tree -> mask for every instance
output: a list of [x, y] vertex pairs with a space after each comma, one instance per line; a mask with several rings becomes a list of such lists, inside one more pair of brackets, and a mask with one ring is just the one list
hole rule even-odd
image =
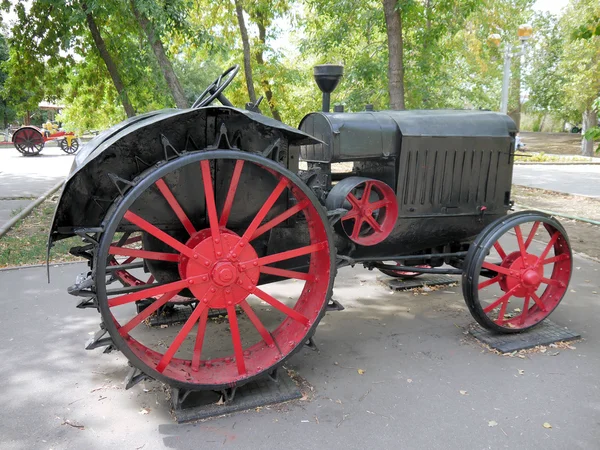
[[250, 102], [255, 103], [257, 99], [255, 94], [253, 77], [252, 73], [251, 54], [249, 39], [244, 16], [244, 12], [241, 0], [234, 0], [236, 13], [243, 47], [243, 62], [245, 78]]
[[[170, 59], [168, 58], [159, 33], [155, 24], [147, 18], [153, 12], [155, 17], [165, 17], [173, 19], [173, 16], [168, 13], [173, 9], [166, 10], [158, 8], [156, 2], [150, 0], [150, 3], [139, 0], [130, 0], [131, 9], [140, 27], [144, 32], [153, 51], [168, 87], [178, 108], [183, 109], [188, 108], [188, 103], [178, 78], [173, 69]], [[178, 21], [171, 20], [171, 28], [176, 28], [174, 24]], [[169, 5], [177, 4], [177, 2], [170, 2]]]
[[388, 87], [390, 99], [390, 109], [405, 109], [404, 88], [404, 72], [403, 49], [402, 11], [398, 4], [398, 0], [383, 0], [384, 13], [385, 15], [388, 46]]
[[128, 117], [132, 117], [136, 114], [134, 109], [130, 102], [127, 92], [116, 65], [106, 46], [105, 42], [101, 35], [95, 20], [91, 9], [89, 9], [86, 3], [82, 3], [81, 6], [85, 14], [85, 19], [92, 37], [96, 45], [96, 47], [111, 77], [121, 100], [124, 109]]
[[593, 128], [597, 126], [598, 116], [598, 104], [596, 100], [600, 95], [600, 37], [594, 34], [588, 36], [578, 36], [582, 23], [590, 23], [600, 15], [600, 4], [592, 0], [571, 0], [561, 20], [563, 35], [564, 49], [561, 64], [561, 72], [565, 78], [564, 93], [568, 108], [581, 114], [583, 127], [583, 134], [581, 148], [581, 154], [585, 156], [592, 156], [594, 152], [594, 135]]

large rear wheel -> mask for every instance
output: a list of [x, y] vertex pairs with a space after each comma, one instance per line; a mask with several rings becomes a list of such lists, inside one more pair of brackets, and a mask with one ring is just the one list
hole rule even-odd
[[[96, 260], [95, 282], [98, 302], [103, 321], [116, 347], [123, 352], [134, 366], [151, 377], [184, 389], [218, 389], [234, 387], [271, 372], [305, 344], [312, 335], [325, 310], [332, 289], [334, 256], [330, 228], [322, 207], [313, 194], [294, 174], [270, 160], [239, 151], [216, 150], [186, 155], [144, 173], [140, 179], [108, 213]], [[163, 328], [149, 328], [147, 318], [176, 298], [187, 298], [193, 309], [182, 323]], [[128, 288], [110, 288], [115, 270], [122, 282], [126, 277]], [[140, 311], [134, 305], [141, 300], [151, 300], [151, 305]], [[211, 318], [211, 310], [227, 310], [226, 316]]]
[[41, 152], [44, 146], [44, 139], [40, 131], [33, 127], [21, 127], [13, 135], [12, 140], [15, 147], [23, 156], [36, 156]]

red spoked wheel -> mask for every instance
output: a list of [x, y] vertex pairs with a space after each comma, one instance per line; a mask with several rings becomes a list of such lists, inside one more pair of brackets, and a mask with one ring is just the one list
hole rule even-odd
[[388, 185], [381, 181], [367, 178], [355, 177], [348, 177], [336, 184], [327, 197], [326, 205], [329, 210], [341, 208], [349, 211], [340, 218], [341, 228], [348, 238], [359, 245], [368, 246], [378, 244], [387, 238], [394, 228], [398, 214], [397, 200], [394, 192]]
[[[381, 272], [388, 276], [398, 278], [409, 279], [417, 277], [424, 273], [419, 272], [405, 271], [401, 270], [397, 270], [378, 268]], [[432, 268], [428, 265], [418, 265], [414, 267], [423, 268]], [[397, 265], [401, 265], [398, 262]]]
[[[113, 207], [100, 243], [96, 260], [95, 284], [99, 308], [105, 325], [116, 347], [123, 352], [134, 366], [153, 378], [187, 389], [217, 389], [235, 387], [278, 367], [310, 338], [325, 310], [333, 283], [333, 249], [328, 221], [314, 194], [291, 172], [267, 159], [238, 151], [216, 150], [182, 156], [142, 175], [140, 181]], [[178, 296], [189, 299], [195, 307], [184, 323], [163, 328], [150, 328], [145, 323], [150, 316]], [[131, 287], [109, 289], [112, 273], [119, 273]], [[227, 310], [226, 318], [219, 320], [209, 318], [210, 310]], [[141, 312], [136, 311], [135, 302], [149, 299], [153, 302]], [[151, 280], [143, 281], [141, 265], [151, 272]]]
[[567, 290], [572, 270], [572, 255], [570, 245], [565, 230], [553, 217], [537, 212], [521, 212], [490, 224], [473, 243], [466, 260], [466, 269], [463, 275], [463, 293], [467, 304], [474, 318], [484, 327], [491, 330], [506, 333], [519, 332], [530, 328], [540, 323], [557, 307]]
[[33, 127], [22, 127], [15, 131], [12, 138], [12, 141], [16, 149], [24, 156], [37, 156], [42, 150], [45, 143], [44, 139], [40, 131]]

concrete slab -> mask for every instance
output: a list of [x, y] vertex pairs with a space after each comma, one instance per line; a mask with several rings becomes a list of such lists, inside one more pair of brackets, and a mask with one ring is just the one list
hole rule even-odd
[[[170, 415], [162, 386], [154, 382], [141, 383], [125, 392], [122, 382], [127, 372], [126, 359], [119, 353], [104, 355], [101, 349], [86, 352], [82, 346], [99, 325], [96, 311], [74, 309], [75, 301], [64, 290], [85, 267], [81, 264], [51, 267], [52, 284], [47, 285], [44, 267], [0, 272], [0, 310], [0, 379], [3, 405], [0, 409], [0, 446], [3, 450], [40, 448], [65, 449], [102, 449], [116, 447], [138, 449], [218, 447], [260, 449], [281, 446], [306, 449], [391, 448], [495, 449], [500, 448], [597, 449], [600, 438], [600, 345], [600, 297], [597, 293], [600, 264], [576, 257], [570, 291], [551, 319], [583, 334], [585, 341], [574, 344], [576, 350], [561, 350], [558, 355], [532, 354], [525, 359], [503, 357], [486, 351], [464, 332], [472, 321], [462, 299], [460, 286], [423, 295], [390, 291], [379, 281], [380, 273], [348, 268], [339, 271], [334, 297], [343, 302], [347, 310], [326, 315], [315, 336], [320, 352], [304, 350], [287, 363], [315, 388], [312, 399], [187, 425], [176, 425]], [[553, 429], [542, 427], [548, 421]]]

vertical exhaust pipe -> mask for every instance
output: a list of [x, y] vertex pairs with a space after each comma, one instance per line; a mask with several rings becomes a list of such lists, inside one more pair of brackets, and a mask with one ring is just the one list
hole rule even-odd
[[337, 87], [343, 76], [343, 65], [325, 64], [323, 65], [318, 65], [314, 67], [314, 78], [319, 88], [323, 93], [322, 100], [322, 112], [330, 112], [330, 95], [335, 89]]

